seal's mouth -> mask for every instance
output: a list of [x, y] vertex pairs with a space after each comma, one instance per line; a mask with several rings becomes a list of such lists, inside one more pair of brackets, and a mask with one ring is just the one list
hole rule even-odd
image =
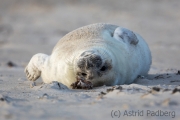
[[93, 85], [90, 81], [78, 79], [77, 80], [76, 82], [71, 84], [73, 90], [74, 89], [92, 89], [93, 87]]

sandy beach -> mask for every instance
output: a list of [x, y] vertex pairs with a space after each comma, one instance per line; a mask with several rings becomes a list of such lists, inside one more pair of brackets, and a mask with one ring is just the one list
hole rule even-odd
[[[161, 1], [127, 0], [126, 1], [120, 0], [90, 0], [92, 1], [84, 0], [29, 0], [0, 0], [0, 120], [73, 120], [71, 119], [80, 120], [108, 120], [112, 119], [135, 120], [142, 120], [146, 119], [157, 120], [180, 120], [180, 61], [180, 39], [179, 35], [180, 29], [180, 1], [176, 0], [171, 1], [165, 0]], [[65, 86], [56, 82], [49, 84], [42, 83], [41, 77], [35, 82], [28, 81], [23, 70], [32, 56], [37, 53], [45, 53], [50, 55], [54, 46], [65, 34], [77, 28], [94, 23], [100, 23], [100, 22], [118, 25], [132, 30], [138, 33], [145, 39], [148, 44], [152, 54], [152, 64], [148, 76], [138, 78], [133, 84], [116, 86], [106, 86], [96, 87], [90, 90], [69, 89]]]

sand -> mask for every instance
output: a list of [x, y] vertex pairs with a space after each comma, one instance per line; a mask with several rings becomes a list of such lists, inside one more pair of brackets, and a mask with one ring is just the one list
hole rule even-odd
[[[0, 120], [43, 120], [47, 119], [52, 120], [68, 119], [84, 120], [101, 119], [105, 120], [113, 119], [134, 120], [138, 119], [167, 120], [171, 119], [180, 120], [180, 63], [179, 65], [180, 57], [179, 53], [180, 47], [179, 37], [180, 25], [179, 21], [180, 19], [180, 4], [179, 0], [174, 0], [170, 2], [168, 0], [158, 1], [130, 0], [124, 1], [120, 0], [118, 1], [114, 0], [110, 1], [106, 0], [83, 0], [68, 0], [64, 1], [54, 0], [0, 0]], [[41, 78], [34, 82], [28, 81], [24, 72], [24, 67], [26, 66], [33, 54], [40, 53], [50, 54], [53, 48], [60, 38], [69, 32], [79, 27], [98, 22], [112, 23], [120, 26], [128, 28], [140, 34], [147, 42], [151, 50], [153, 59], [151, 68], [148, 76], [138, 78], [135, 83], [129, 85], [113, 86], [103, 86], [94, 88], [91, 90], [72, 90], [63, 85], [56, 82], [49, 84], [43, 84]]]

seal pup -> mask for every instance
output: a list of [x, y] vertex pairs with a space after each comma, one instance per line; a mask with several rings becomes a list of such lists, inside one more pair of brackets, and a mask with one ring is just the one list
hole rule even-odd
[[[37, 54], [32, 57], [28, 65], [26, 66], [25, 71], [26, 75], [29, 80], [34, 81], [41, 76], [44, 83], [49, 83], [53, 81], [57, 81], [65, 85], [70, 88], [72, 88], [72, 85], [78, 84], [79, 86], [82, 85], [76, 81], [82, 82], [84, 86], [89, 86], [114, 85], [129, 84], [133, 82], [139, 75], [145, 76], [148, 72], [150, 68], [151, 62], [151, 53], [147, 44], [140, 35], [132, 31], [125, 28], [110, 24], [100, 23], [96, 23], [98, 24], [93, 24], [79, 28], [67, 34], [62, 38], [59, 41], [54, 48], [51, 55], [48, 55], [40, 53]], [[92, 85], [85, 85], [85, 83], [92, 83]]]

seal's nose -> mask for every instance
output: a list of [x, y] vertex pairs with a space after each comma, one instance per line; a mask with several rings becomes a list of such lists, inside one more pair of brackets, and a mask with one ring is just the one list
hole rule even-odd
[[80, 72], [77, 74], [78, 78], [78, 79], [85, 80], [91, 80], [95, 77], [95, 73], [93, 72], [96, 72], [92, 70], [90, 71], [86, 71], [86, 73], [84, 72]]

